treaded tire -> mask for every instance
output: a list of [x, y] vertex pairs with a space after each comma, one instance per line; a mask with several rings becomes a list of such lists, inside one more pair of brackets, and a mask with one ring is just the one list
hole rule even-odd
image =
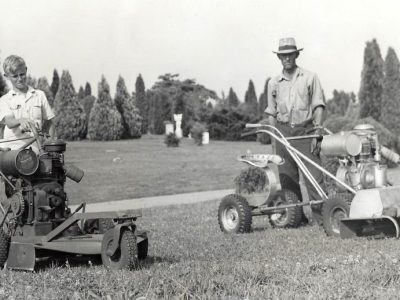
[[282, 190], [290, 190], [296, 194], [298, 198], [298, 199], [302, 199], [302, 197], [299, 183], [295, 181], [288, 175], [284, 173], [280, 173], [279, 176], [281, 187]]
[[345, 193], [337, 194], [332, 196], [323, 204], [322, 211], [322, 215], [323, 227], [326, 234], [330, 236], [340, 237], [340, 220], [349, 216], [350, 206], [353, 196], [353, 195]]
[[224, 197], [221, 202], [218, 211], [218, 220], [221, 231], [225, 233], [247, 233], [251, 231], [252, 218], [251, 209], [247, 201], [243, 196], [236, 194], [231, 194]]
[[106, 254], [107, 248], [111, 246], [113, 240], [113, 236], [114, 230], [112, 229], [107, 231], [104, 235], [102, 243], [101, 256], [103, 264], [107, 267], [112, 269], [119, 270], [125, 269], [130, 270], [136, 268], [138, 265], [138, 249], [136, 241], [136, 237], [134, 233], [130, 230], [124, 227], [121, 232], [119, 248], [116, 251], [113, 256], [109, 256]]
[[9, 235], [5, 233], [3, 229], [0, 229], [0, 267], [3, 268], [8, 258], [8, 254], [10, 245], [11, 238]]
[[[271, 225], [275, 228], [294, 228], [298, 227], [302, 220], [303, 216], [302, 206], [294, 207], [284, 209], [284, 213], [274, 214], [270, 215], [269, 220]], [[287, 189], [282, 190], [277, 192], [269, 205], [270, 207], [290, 204], [299, 203], [299, 199], [295, 192], [291, 190]]]

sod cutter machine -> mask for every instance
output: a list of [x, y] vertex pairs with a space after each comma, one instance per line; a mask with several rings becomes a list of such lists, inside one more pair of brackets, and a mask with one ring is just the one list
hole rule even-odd
[[[283, 174], [278, 174], [277, 165], [284, 163], [283, 159], [277, 154], [249, 154], [241, 155], [238, 160], [263, 170], [265, 174], [266, 184], [261, 193], [254, 194], [238, 193], [225, 196], [221, 201], [218, 212], [218, 218], [221, 230], [227, 233], [243, 233], [251, 231], [252, 216], [268, 215], [271, 225], [279, 228], [298, 227], [304, 217], [302, 207], [308, 206], [322, 205], [322, 224], [327, 235], [345, 238], [360, 236], [390, 236], [399, 237], [400, 207], [400, 186], [394, 186], [387, 180], [387, 167], [383, 162], [383, 158], [396, 163], [400, 163], [400, 156], [396, 153], [380, 144], [374, 127], [368, 124], [357, 125], [353, 130], [333, 134], [326, 130], [327, 135], [311, 135], [296, 137], [284, 137], [275, 126], [258, 124], [247, 124], [246, 128], [255, 128], [257, 130], [246, 134], [267, 134], [286, 147], [301, 171], [301, 177], [309, 180], [319, 195], [321, 199], [309, 201], [304, 196], [304, 191]], [[335, 161], [338, 167], [335, 175], [311, 160], [291, 145], [290, 141], [296, 139], [309, 139], [318, 138], [321, 142], [321, 152], [325, 157]], [[310, 173], [307, 164], [311, 165], [325, 174], [325, 178], [332, 181], [334, 188], [327, 193], [316, 181]]]
[[[31, 126], [33, 136], [19, 139], [27, 141], [18, 150], [11, 150], [2, 148], [0, 152], [0, 173], [5, 185], [5, 195], [0, 195], [4, 198], [0, 206], [1, 212], [0, 223], [0, 267], [5, 266], [12, 269], [34, 270], [36, 262], [41, 259], [49, 257], [88, 256], [100, 256], [104, 265], [114, 269], [130, 269], [137, 266], [138, 260], [147, 257], [148, 241], [146, 233], [137, 230], [135, 220], [142, 215], [140, 210], [133, 210], [91, 213], [85, 212], [85, 203], [80, 204], [73, 212], [68, 206], [68, 198], [63, 186], [68, 178], [79, 183], [85, 173], [74, 165], [64, 163], [64, 153], [66, 149], [66, 143], [62, 140], [46, 140], [44, 136], [37, 131], [35, 127]], [[29, 147], [33, 142], [37, 144], [39, 150], [38, 154]], [[3, 139], [0, 143], [11, 142]]]

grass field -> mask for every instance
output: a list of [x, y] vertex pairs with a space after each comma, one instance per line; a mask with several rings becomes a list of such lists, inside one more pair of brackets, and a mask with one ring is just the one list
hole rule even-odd
[[[217, 299], [366, 299], [397, 299], [400, 291], [400, 262], [399, 241], [394, 239], [366, 239], [344, 240], [327, 237], [321, 227], [306, 225], [296, 229], [279, 230], [270, 228], [267, 217], [254, 217], [253, 230], [250, 234], [228, 235], [221, 233], [217, 220], [218, 200], [201, 203], [145, 209], [138, 223], [139, 228], [147, 230], [149, 235], [149, 255], [135, 271], [111, 271], [98, 264], [82, 259], [41, 263], [37, 272], [0, 271], [0, 299]], [[193, 146], [192, 141], [185, 140], [180, 148], [166, 148], [160, 137], [145, 137], [141, 140], [96, 143], [90, 142], [68, 143], [67, 159], [86, 171], [86, 176], [81, 184], [68, 183], [69, 194], [92, 202], [96, 201], [210, 189], [231, 188], [233, 178], [244, 165], [235, 161], [235, 156], [251, 148], [255, 152], [270, 148], [253, 143], [214, 142], [204, 147]], [[173, 168], [175, 162], [178, 166]]]
[[196, 146], [192, 140], [183, 139], [179, 148], [166, 147], [163, 141], [163, 137], [147, 135], [137, 140], [131, 140], [107, 142], [69, 142], [67, 145], [66, 160], [84, 170], [85, 176], [79, 184], [68, 179], [66, 187], [71, 203], [108, 201], [189, 192], [233, 188], [233, 178], [246, 166], [236, 160], [237, 156], [249, 150], [262, 153], [270, 151], [270, 146], [264, 146], [254, 142], [233, 142], [213, 141], [208, 145]]

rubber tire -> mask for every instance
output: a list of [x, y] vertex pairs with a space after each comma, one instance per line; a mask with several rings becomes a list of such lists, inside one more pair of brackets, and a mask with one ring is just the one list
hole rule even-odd
[[225, 233], [249, 233], [251, 230], [252, 220], [252, 216], [251, 209], [247, 201], [243, 196], [236, 194], [231, 194], [224, 197], [221, 202], [219, 206], [218, 213], [218, 220], [221, 231]]
[[149, 244], [148, 239], [147, 237], [146, 239], [139, 243], [138, 242], [137, 248], [138, 246], [138, 258], [139, 260], [143, 260], [147, 258], [148, 252], [148, 248]]
[[329, 236], [340, 237], [339, 222], [341, 218], [349, 217], [350, 206], [352, 198], [352, 195], [346, 194], [336, 194], [330, 198], [323, 204], [322, 211], [322, 216], [323, 226], [325, 233]]
[[104, 234], [102, 243], [101, 252], [101, 256], [103, 264], [107, 267], [116, 270], [120, 270], [124, 269], [129, 270], [135, 269], [138, 265], [138, 249], [136, 241], [136, 236], [132, 231], [127, 228], [121, 229], [120, 242], [119, 247], [113, 256], [111, 257], [106, 254], [106, 250], [110, 246], [113, 240], [114, 229], [109, 230]]
[[288, 175], [284, 173], [280, 173], [279, 176], [281, 187], [282, 190], [290, 190], [296, 194], [298, 198], [298, 199], [302, 199], [301, 191], [299, 183], [295, 181]]
[[3, 229], [0, 229], [0, 268], [3, 268], [8, 258], [9, 249], [10, 247], [11, 238], [9, 235], [5, 233]]
[[[277, 220], [273, 220], [270, 215], [269, 221], [273, 228], [297, 228], [300, 224], [302, 220], [303, 216], [303, 211], [301, 206], [296, 207], [287, 208], [285, 214], [283, 218], [281, 217]], [[284, 205], [298, 203], [300, 202], [298, 197], [294, 191], [288, 189], [284, 189], [277, 192], [274, 196], [269, 206], [273, 207], [274, 206]]]

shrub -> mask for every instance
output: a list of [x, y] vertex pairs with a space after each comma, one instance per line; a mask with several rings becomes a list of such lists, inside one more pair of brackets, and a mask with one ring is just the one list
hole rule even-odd
[[169, 147], [178, 147], [180, 142], [180, 139], [174, 134], [176, 133], [169, 133], [169, 134], [165, 136], [164, 143]]
[[350, 119], [350, 118], [346, 116], [342, 116], [334, 114], [334, 115], [329, 116], [324, 122], [323, 125], [325, 127], [334, 133], [335, 133], [339, 132], [343, 130], [342, 128], [347, 124], [352, 123], [354, 119]]
[[[271, 144], [271, 136], [269, 134], [265, 133], [260, 133], [258, 134], [257, 135], [257, 141], [264, 145], [269, 144]], [[269, 125], [269, 123], [268, 119], [264, 119], [259, 122], [261, 124]]]
[[191, 130], [191, 135], [197, 145], [202, 145], [202, 142], [203, 134], [206, 130], [206, 128], [204, 124], [197, 122], [195, 122], [192, 127]]
[[238, 176], [234, 179], [235, 185], [235, 189], [236, 193], [245, 193], [249, 194], [253, 193], [262, 192], [265, 188], [267, 184], [267, 178], [264, 170], [256, 167], [249, 167], [248, 169], [242, 170]]

